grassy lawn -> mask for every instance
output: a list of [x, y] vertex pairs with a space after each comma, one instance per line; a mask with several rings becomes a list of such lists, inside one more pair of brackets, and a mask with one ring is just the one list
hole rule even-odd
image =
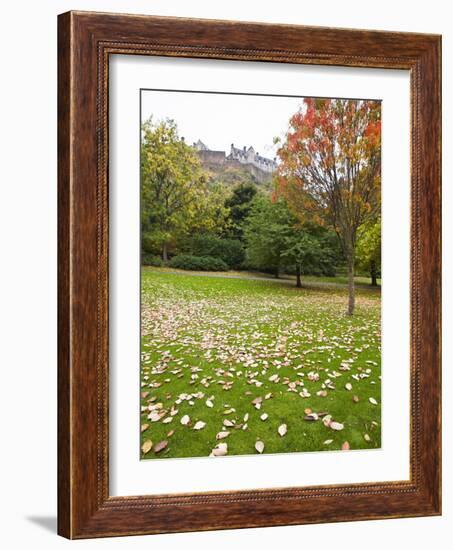
[[[358, 288], [356, 313], [352, 318], [345, 315], [347, 297], [345, 288], [296, 288], [284, 282], [175, 274], [152, 268], [143, 268], [142, 275], [141, 458], [208, 456], [218, 443], [227, 443], [227, 455], [256, 454], [255, 443], [260, 440], [264, 445], [264, 453], [339, 450], [346, 441], [350, 449], [379, 448], [381, 443], [380, 370], [380, 290]], [[277, 431], [284, 423], [288, 429], [283, 437]], [[228, 432], [224, 439], [216, 440], [218, 432]]]
[[[271, 279], [277, 281], [295, 282], [296, 278], [294, 275], [282, 274], [278, 279], [268, 273], [253, 271], [239, 271], [229, 270], [231, 271], [221, 272], [191, 271], [189, 274], [207, 276], [234, 278], [247, 278], [245, 277], [256, 278]], [[346, 275], [340, 275], [335, 277], [303, 275], [302, 280], [306, 283], [316, 283], [340, 285], [347, 285], [348, 279]], [[157, 273], [180, 273], [187, 276], [187, 271], [181, 269], [165, 267], [153, 267], [152, 270]], [[355, 276], [355, 284], [359, 287], [374, 289], [370, 283], [370, 278], [361, 276]], [[378, 279], [378, 285], [381, 286], [381, 279]]]

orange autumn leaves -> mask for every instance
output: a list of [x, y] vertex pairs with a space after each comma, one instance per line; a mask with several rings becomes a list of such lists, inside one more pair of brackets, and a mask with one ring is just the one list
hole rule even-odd
[[276, 181], [276, 196], [283, 196], [299, 217], [305, 219], [311, 216], [338, 229], [345, 226], [360, 225], [365, 217], [374, 213], [380, 204], [380, 171], [381, 127], [380, 102], [369, 100], [315, 99], [307, 98], [300, 110], [291, 119], [285, 141], [277, 152], [280, 160]]
[[358, 228], [379, 218], [381, 202], [381, 119], [380, 102], [371, 100], [317, 99], [310, 98], [304, 100], [302, 107], [290, 120], [286, 139], [278, 151], [280, 162], [276, 176], [275, 199], [283, 198], [295, 215], [303, 222], [309, 221], [329, 226], [337, 233], [347, 262], [349, 295], [347, 313], [352, 316], [355, 306], [354, 273]]

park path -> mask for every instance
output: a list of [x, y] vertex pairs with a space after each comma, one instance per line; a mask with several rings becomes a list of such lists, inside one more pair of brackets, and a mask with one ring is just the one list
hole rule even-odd
[[[205, 273], [189, 271], [178, 271], [167, 270], [163, 271], [159, 271], [160, 273], [175, 274], [173, 275], [181, 274], [193, 276], [244, 280], [265, 281], [295, 286], [295, 279], [290, 279], [282, 277], [277, 278], [273, 277], [257, 276], [247, 276], [235, 274], [215, 273]], [[347, 283], [339, 283], [304, 280], [302, 277], [302, 287], [309, 288], [343, 289], [347, 289]], [[361, 283], [356, 283], [356, 287], [362, 289], [376, 292], [377, 288], [369, 287]]]

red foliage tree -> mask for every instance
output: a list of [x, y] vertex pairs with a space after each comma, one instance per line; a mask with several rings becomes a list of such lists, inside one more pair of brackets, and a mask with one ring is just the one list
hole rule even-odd
[[371, 218], [380, 214], [380, 191], [381, 131], [380, 102], [368, 100], [305, 99], [301, 108], [291, 119], [285, 141], [278, 151], [280, 162], [276, 179], [276, 194], [285, 198], [289, 206], [301, 220], [314, 219], [333, 228], [339, 237], [348, 265], [348, 283], [349, 291], [348, 314], [353, 315], [355, 304], [354, 267], [357, 231], [360, 226]]

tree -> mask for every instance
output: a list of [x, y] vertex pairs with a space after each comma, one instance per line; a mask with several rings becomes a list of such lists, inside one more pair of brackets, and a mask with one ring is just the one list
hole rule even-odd
[[271, 269], [278, 278], [280, 270], [284, 268], [296, 273], [296, 287], [302, 287], [301, 275], [322, 269], [323, 261], [327, 258], [332, 258], [332, 253], [327, 244], [327, 240], [322, 236], [317, 235], [316, 229], [302, 224], [289, 209], [284, 200], [273, 201], [262, 195], [258, 195], [254, 200], [250, 214], [244, 232], [247, 245], [247, 254], [249, 262], [255, 267], [266, 270]]
[[369, 220], [376, 216], [380, 208], [380, 169], [381, 145], [380, 102], [364, 100], [305, 99], [302, 108], [291, 118], [285, 141], [278, 151], [280, 162], [276, 179], [276, 195], [284, 197], [297, 217], [302, 220], [310, 219], [317, 220], [333, 228], [339, 238], [348, 266], [348, 314], [353, 315], [355, 304], [355, 289], [354, 285], [356, 242], [358, 229]]
[[255, 185], [251, 183], [242, 183], [237, 186], [234, 189], [231, 196], [225, 201], [225, 206], [230, 210], [230, 221], [229, 236], [243, 240], [243, 225], [250, 212], [252, 204], [252, 201], [257, 193], [257, 189]]
[[322, 250], [318, 241], [313, 236], [306, 232], [296, 225], [291, 228], [291, 230], [284, 240], [284, 248], [282, 252], [282, 256], [286, 261], [295, 266], [296, 272], [296, 285], [299, 289], [302, 287], [301, 276], [304, 265], [308, 263], [313, 264], [317, 262], [322, 254]]
[[200, 209], [200, 205], [204, 206], [204, 190], [206, 186], [206, 177], [201, 168], [200, 162], [194, 149], [186, 144], [183, 139], [179, 138], [176, 123], [169, 119], [154, 124], [151, 118], [142, 126], [141, 162], [142, 235], [160, 249], [164, 261], [168, 260], [168, 249], [169, 245], [179, 233], [187, 231]]
[[368, 271], [370, 274], [372, 286], [377, 286], [377, 281], [378, 275], [381, 269], [381, 220], [379, 217], [378, 219], [361, 227], [359, 231], [357, 243], [357, 254], [358, 264]]
[[273, 271], [278, 278], [282, 262], [282, 251], [284, 247], [284, 240], [288, 233], [288, 225], [290, 214], [283, 200], [273, 202], [267, 197], [263, 195], [257, 195], [250, 208], [250, 212], [244, 227], [244, 235], [247, 247], [247, 261], [254, 267], [258, 269], [269, 270]]

